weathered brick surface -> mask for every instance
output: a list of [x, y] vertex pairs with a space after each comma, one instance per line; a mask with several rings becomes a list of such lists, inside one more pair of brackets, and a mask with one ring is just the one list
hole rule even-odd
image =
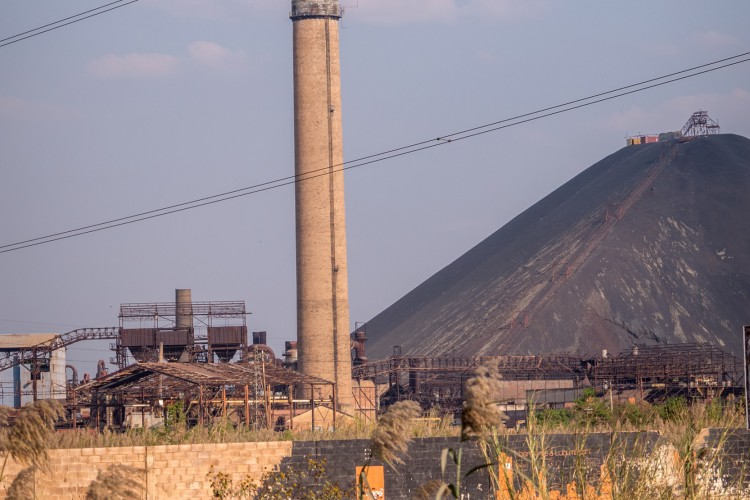
[[[212, 465], [216, 470], [229, 474], [236, 482], [248, 475], [259, 479], [265, 470], [276, 468], [283, 457], [291, 455], [291, 442], [262, 443], [262, 449], [255, 443], [210, 444], [143, 447], [93, 448], [86, 449], [52, 450], [49, 454], [49, 470], [36, 473], [35, 480], [37, 498], [54, 499], [84, 498], [87, 488], [96, 478], [98, 471], [112, 464], [122, 464], [146, 471], [147, 494], [143, 498], [156, 499], [189, 498], [211, 498], [210, 483], [207, 476]], [[17, 474], [25, 467], [10, 460], [6, 467], [4, 479], [0, 487], [0, 499], [5, 498], [6, 491]]]
[[733, 429], [713, 428], [708, 431], [707, 437], [703, 443], [705, 448], [704, 463], [715, 468], [724, 485], [742, 485], [746, 488], [750, 488], [750, 429]]

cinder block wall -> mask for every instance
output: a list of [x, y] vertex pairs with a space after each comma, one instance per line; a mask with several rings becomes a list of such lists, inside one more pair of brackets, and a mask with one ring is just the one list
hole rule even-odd
[[712, 428], [705, 434], [706, 438], [703, 443], [709, 453], [707, 460], [714, 460], [721, 463], [721, 478], [730, 484], [739, 482], [746, 488], [750, 488], [750, 429], [732, 429]]
[[[345, 488], [354, 486], [355, 466], [364, 464], [369, 454], [369, 440], [347, 440], [346, 441], [268, 442], [52, 450], [50, 454], [49, 471], [37, 473], [35, 479], [36, 497], [53, 500], [84, 498], [87, 489], [99, 472], [112, 464], [122, 464], [146, 471], [147, 498], [151, 500], [180, 498], [211, 499], [210, 482], [207, 477], [212, 465], [215, 470], [229, 475], [235, 483], [248, 476], [259, 480], [265, 471], [275, 469], [288, 470], [294, 468], [303, 470], [308, 459], [325, 460], [329, 477]], [[572, 471], [582, 463], [591, 479], [596, 480], [598, 469], [612, 446], [616, 444], [618, 452], [628, 457], [629, 452], [642, 446], [647, 450], [653, 449], [659, 439], [658, 433], [621, 433], [614, 442], [610, 433], [588, 435], [583, 443], [578, 443], [575, 435], [548, 435], [546, 456], [550, 489], [564, 491], [573, 478]], [[440, 455], [443, 448], [461, 446], [456, 438], [426, 438], [413, 441], [403, 464], [395, 470], [385, 467], [385, 485], [388, 498], [411, 498], [419, 486], [440, 477]], [[722, 471], [728, 484], [734, 484], [739, 480], [749, 486], [747, 461], [750, 451], [750, 430], [706, 429], [704, 445], [709, 449], [720, 449], [725, 467]], [[513, 451], [520, 459], [513, 467], [518, 473], [529, 474], [521, 459], [529, 451], [524, 435], [508, 436], [502, 447]], [[473, 475], [464, 484], [464, 491], [482, 499], [490, 486], [488, 475], [484, 472]], [[474, 443], [464, 443], [463, 471], [484, 463], [484, 457]], [[5, 498], [7, 489], [23, 467], [9, 460], [0, 489], [0, 499]], [[448, 467], [446, 479], [454, 478], [455, 471]], [[383, 465], [375, 460], [374, 465]]]
[[[611, 433], [591, 433], [584, 438], [570, 434], [553, 434], [546, 436], [545, 453], [548, 486], [551, 494], [563, 494], [574, 479], [576, 469], [583, 467], [592, 484], [599, 484], [600, 468], [614, 444], [617, 453], [651, 451], [659, 437], [655, 432], [636, 433], [621, 433], [614, 443]], [[470, 441], [462, 443], [456, 438], [425, 438], [414, 440], [410, 445], [404, 463], [392, 468], [375, 459], [371, 465], [385, 465], [384, 472], [386, 498], [407, 500], [413, 498], [420, 487], [432, 480], [441, 478], [441, 453], [445, 448], [462, 449], [462, 472], [467, 471], [488, 462], [475, 442]], [[366, 440], [295, 442], [291, 456], [282, 460], [281, 469], [303, 469], [307, 459], [325, 459], [329, 477], [344, 487], [351, 487], [355, 480], [355, 466], [364, 466], [370, 451], [370, 442]], [[523, 477], [533, 477], [529, 464], [522, 459], [529, 454], [527, 437], [523, 435], [511, 435], [502, 440], [501, 447], [517, 457], [513, 466], [516, 491], [521, 490]], [[488, 469], [483, 469], [462, 480], [462, 491], [470, 498], [488, 498], [492, 487]], [[456, 470], [452, 463], [448, 463], [444, 479], [448, 482], [455, 482]]]
[[[201, 498], [211, 498], [210, 482], [207, 477], [212, 465], [219, 472], [229, 474], [235, 482], [248, 475], [259, 480], [263, 473], [278, 466], [282, 459], [291, 455], [293, 443], [285, 441], [220, 444], [211, 444], [70, 449], [51, 450], [49, 454], [49, 471], [38, 472], [35, 477], [36, 497], [53, 500], [83, 499], [89, 486], [96, 477], [99, 470], [105, 470], [110, 464], [122, 464], [146, 471], [145, 480], [149, 499]], [[0, 498], [5, 498], [7, 490], [15, 477], [24, 467], [9, 460], [0, 492]]]

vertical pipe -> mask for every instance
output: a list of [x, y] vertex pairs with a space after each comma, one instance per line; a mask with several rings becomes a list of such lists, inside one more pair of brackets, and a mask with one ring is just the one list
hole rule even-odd
[[31, 371], [32, 381], [33, 403], [37, 401], [38, 392], [37, 379], [40, 375], [37, 356], [37, 350], [35, 346], [32, 350], [32, 367]]
[[289, 429], [292, 431], [294, 430], [293, 420], [294, 418], [294, 388], [293, 384], [288, 386], [289, 396], [290, 419]]
[[[337, 409], [335, 405], [332, 409], [333, 423], [333, 429], [335, 430], [337, 429], [336, 424]], [[334, 385], [332, 389], [333, 393], [333, 400], [335, 403], [336, 399], [336, 386]]]
[[21, 377], [21, 366], [19, 356], [18, 354], [14, 354], [13, 378], [14, 408], [21, 408], [22, 404]]
[[72, 428], [76, 430], [77, 424], [77, 412], [78, 408], [77, 401], [77, 396], [76, 391], [72, 391], [72, 401], [73, 405], [72, 410]]
[[193, 325], [192, 302], [191, 289], [175, 289], [175, 327], [179, 329], [192, 329]]
[[90, 414], [89, 425], [95, 425], [98, 432], [99, 429], [99, 398], [98, 391], [94, 390], [92, 393], [91, 401]]
[[226, 385], [223, 384], [222, 387], [222, 420], [226, 422], [227, 414], [226, 415], [227, 408], [226, 389]]
[[314, 392], [314, 388], [312, 384], [310, 386], [310, 392], [311, 414], [311, 431], [315, 431], [315, 407]]
[[199, 386], [199, 403], [198, 407], [199, 415], [199, 423], [202, 427], [204, 424], [204, 414], [203, 410], [204, 402], [204, 396], [203, 385]]
[[187, 331], [187, 340], [185, 349], [191, 358], [194, 352], [193, 317], [192, 300], [191, 289], [175, 289], [175, 328]]
[[244, 403], [245, 423], [247, 428], [251, 427], [250, 426], [250, 422], [249, 399], [249, 389], [248, 384], [244, 384]]
[[273, 416], [272, 408], [271, 391], [270, 385], [266, 385], [265, 388], [266, 414], [267, 429], [273, 430], [272, 420]]

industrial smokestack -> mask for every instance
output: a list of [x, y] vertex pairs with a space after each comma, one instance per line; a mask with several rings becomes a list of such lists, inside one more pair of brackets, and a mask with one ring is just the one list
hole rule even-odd
[[294, 89], [295, 156], [296, 190], [297, 294], [298, 340], [299, 353], [298, 366], [303, 373], [336, 382], [336, 408], [349, 413], [355, 408], [352, 395], [345, 221], [342, 135], [338, 22], [342, 13], [337, 0], [292, 0]]
[[193, 329], [192, 299], [191, 294], [191, 289], [175, 289], [175, 327], [178, 329]]

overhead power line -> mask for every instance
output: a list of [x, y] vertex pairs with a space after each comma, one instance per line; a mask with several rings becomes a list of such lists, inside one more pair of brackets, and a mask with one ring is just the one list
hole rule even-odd
[[94, 17], [139, 1], [140, 0], [118, 0], [53, 22], [6, 38], [0, 39], [0, 47], [7, 46], [38, 35]]
[[750, 51], [740, 54], [665, 75], [574, 100], [444, 135], [361, 157], [328, 167], [322, 168], [299, 176], [293, 175], [193, 200], [98, 223], [0, 246], [0, 254], [71, 238], [168, 215], [274, 189], [319, 177], [380, 162], [489, 133], [545, 118], [690, 78], [750, 61]]

